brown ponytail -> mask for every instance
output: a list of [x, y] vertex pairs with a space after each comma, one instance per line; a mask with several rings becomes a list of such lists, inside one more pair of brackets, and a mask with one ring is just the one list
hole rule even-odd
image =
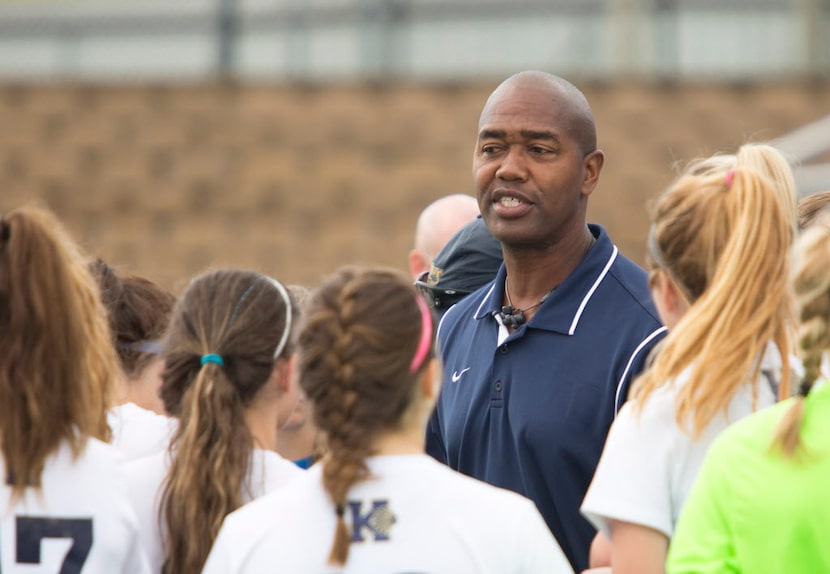
[[163, 486], [160, 518], [166, 526], [163, 573], [200, 572], [225, 516], [243, 504], [254, 442], [245, 420], [245, 410], [254, 400], [271, 375], [275, 360], [289, 356], [294, 350], [290, 335], [276, 359], [273, 355], [284, 335], [293, 329], [298, 309], [293, 298], [289, 294], [289, 307], [272, 280], [254, 272], [219, 270], [194, 279], [175, 308], [164, 344], [166, 360], [161, 396], [167, 411], [179, 418], [179, 425], [170, 447], [172, 462]]
[[329, 558], [331, 563], [344, 565], [349, 555], [350, 533], [344, 518], [347, 493], [353, 485], [368, 477], [367, 457], [371, 456], [373, 442], [382, 432], [397, 428], [413, 401], [417, 386], [416, 382], [431, 355], [431, 332], [426, 333], [430, 349], [412, 372], [410, 368], [422, 337], [423, 318], [416, 300], [417, 295], [407, 278], [394, 270], [344, 268], [313, 291], [306, 308], [306, 322], [300, 334], [300, 379], [302, 388], [313, 405], [316, 426], [325, 434], [329, 451], [323, 462], [323, 484], [333, 503], [337, 519], [334, 541]]
[[110, 341], [105, 311], [79, 249], [54, 216], [40, 209], [28, 208], [14, 211], [0, 220], [0, 439], [8, 476], [2, 478], [11, 485], [13, 497], [21, 496], [28, 486], [39, 486], [46, 459], [66, 440], [76, 457], [81, 452], [89, 435], [107, 441], [111, 434], [106, 419], [106, 410], [110, 405], [117, 365]]

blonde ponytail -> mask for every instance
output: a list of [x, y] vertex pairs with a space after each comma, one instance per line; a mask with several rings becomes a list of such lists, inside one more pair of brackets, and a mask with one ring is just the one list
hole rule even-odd
[[658, 199], [653, 230], [653, 242], [668, 273], [691, 299], [691, 306], [665, 340], [653, 364], [635, 383], [634, 398], [640, 408], [655, 390], [688, 369], [690, 383], [678, 388], [676, 400], [676, 421], [697, 436], [718, 412], [725, 410], [736, 391], [748, 379], [757, 380], [760, 370], [760, 358], [770, 340], [778, 347], [783, 363], [781, 387], [788, 389], [791, 315], [787, 282], [788, 261], [780, 254], [788, 252], [791, 232], [790, 222], [771, 182], [750, 170], [738, 169], [724, 174], [682, 177]]

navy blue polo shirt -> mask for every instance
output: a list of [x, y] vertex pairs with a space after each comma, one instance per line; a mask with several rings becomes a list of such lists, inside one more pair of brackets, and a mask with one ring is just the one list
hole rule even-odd
[[512, 490], [533, 499], [576, 572], [588, 567], [589, 547], [595, 531], [578, 511], [599, 459], [610, 424], [626, 396], [630, 382], [641, 369], [649, 350], [666, 334], [651, 300], [645, 272], [618, 252], [601, 226], [589, 225], [597, 241], [569, 277], [555, 289], [528, 322], [498, 344], [500, 326], [493, 313], [501, 309], [506, 271], [503, 264], [494, 281], [465, 298], [447, 312], [439, 329], [438, 342], [443, 362], [443, 387], [427, 432], [427, 451], [452, 468], [495, 485]]

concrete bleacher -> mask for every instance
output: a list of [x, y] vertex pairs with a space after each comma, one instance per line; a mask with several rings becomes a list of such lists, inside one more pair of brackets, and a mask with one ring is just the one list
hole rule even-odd
[[[342, 263], [382, 264], [404, 269], [419, 209], [443, 194], [473, 191], [470, 167], [478, 113], [493, 84], [260, 85], [208, 84], [103, 86], [105, 85], [0, 84], [0, 211], [37, 199], [53, 208], [89, 251], [175, 288], [206, 266], [229, 265], [257, 268], [289, 282], [312, 284]], [[590, 219], [605, 224], [624, 253], [641, 262], [648, 223], [646, 203], [671, 180], [677, 162], [719, 151], [730, 151], [744, 141], [772, 139], [830, 112], [830, 90], [825, 83], [790, 83], [782, 84], [693, 85], [689, 84], [582, 84], [596, 114], [600, 144], [607, 156], [601, 183], [591, 200]]]

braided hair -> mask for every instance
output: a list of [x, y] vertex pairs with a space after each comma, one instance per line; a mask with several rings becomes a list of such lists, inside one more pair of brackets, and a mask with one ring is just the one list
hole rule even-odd
[[798, 334], [798, 346], [804, 368], [804, 374], [792, 406], [785, 414], [777, 430], [775, 443], [788, 457], [793, 455], [800, 449], [800, 429], [804, 413], [804, 403], [814, 384], [821, 374], [822, 357], [830, 347], [830, 265], [830, 215], [825, 215], [801, 233], [794, 248], [793, 289], [795, 294], [799, 325]]
[[419, 380], [432, 353], [432, 332], [430, 319], [408, 278], [394, 270], [350, 268], [342, 269], [315, 290], [307, 303], [305, 323], [299, 335], [299, 356], [300, 384], [314, 408], [315, 424], [325, 435], [329, 451], [323, 461], [322, 480], [337, 515], [336, 531], [329, 559], [331, 563], [344, 565], [348, 557], [350, 534], [343, 515], [348, 491], [351, 487], [369, 476], [366, 460], [372, 453], [372, 442], [384, 432], [399, 428], [416, 395]]

